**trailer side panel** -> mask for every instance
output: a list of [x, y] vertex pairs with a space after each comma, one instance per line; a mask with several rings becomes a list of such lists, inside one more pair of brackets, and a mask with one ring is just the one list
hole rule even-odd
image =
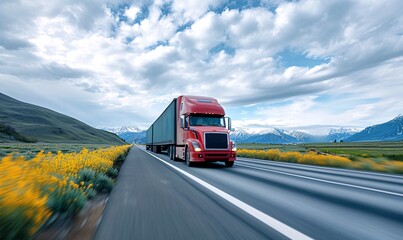
[[175, 130], [176, 120], [175, 118], [176, 114], [176, 99], [174, 99], [171, 103], [160, 116], [153, 124], [152, 135], [153, 140], [152, 138], [153, 145], [169, 145], [176, 144], [176, 134]]

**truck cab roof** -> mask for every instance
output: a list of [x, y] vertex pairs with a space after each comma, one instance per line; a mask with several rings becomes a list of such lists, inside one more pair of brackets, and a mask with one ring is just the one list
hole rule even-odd
[[180, 113], [183, 114], [209, 114], [220, 115], [224, 116], [225, 112], [221, 105], [220, 105], [216, 99], [210, 97], [198, 96], [191, 96], [186, 95], [182, 96], [179, 96], [178, 99], [181, 99]]

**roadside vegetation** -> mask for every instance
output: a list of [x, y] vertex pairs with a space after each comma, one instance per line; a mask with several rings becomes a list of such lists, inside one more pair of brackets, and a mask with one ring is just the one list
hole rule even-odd
[[255, 144], [238, 144], [238, 148], [237, 155], [241, 157], [246, 157], [287, 162], [335, 167], [375, 171], [392, 173], [403, 174], [403, 142], [357, 143], [348, 143], [332, 143], [310, 144], [287, 145]]
[[110, 192], [118, 172], [118, 168], [126, 157], [131, 145], [125, 145], [98, 149], [90, 151], [85, 147], [81, 151], [64, 153], [60, 150], [56, 153], [40, 151], [34, 158], [27, 158], [23, 154], [13, 155], [8, 155], [2, 158], [0, 164], [0, 227], [1, 239], [30, 239], [48, 220], [70, 216], [80, 211], [88, 199], [94, 197], [97, 192]]
[[59, 144], [61, 143], [56, 144], [52, 143], [27, 143], [14, 142], [10, 143], [0, 143], [0, 159], [8, 155], [12, 154], [14, 157], [23, 156], [27, 159], [31, 159], [35, 157], [38, 153], [42, 151], [47, 153], [50, 152], [56, 155], [59, 151], [63, 153], [69, 153], [80, 152], [84, 148], [91, 151], [101, 148], [108, 148], [114, 145], [108, 144], [77, 144], [67, 143]]

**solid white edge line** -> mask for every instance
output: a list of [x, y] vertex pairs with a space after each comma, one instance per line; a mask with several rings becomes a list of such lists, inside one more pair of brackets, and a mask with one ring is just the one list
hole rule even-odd
[[237, 163], [238, 166], [241, 166], [249, 168], [254, 169], [271, 172], [300, 178], [327, 183], [337, 185], [355, 188], [365, 190], [381, 193], [386, 194], [402, 197], [403, 197], [403, 194], [399, 193], [393, 192], [377, 189], [366, 187], [350, 184], [337, 182], [321, 179], [310, 177], [294, 174], [280, 171], [256, 167], [248, 165], [244, 163]]
[[285, 236], [291, 239], [296, 239], [300, 240], [307, 239], [313, 239], [306, 235], [292, 228], [264, 213], [256, 209], [242, 201], [236, 198], [217, 188], [212, 185], [189, 173], [181, 169], [150, 153], [145, 150], [141, 149], [142, 150], [160, 161], [191, 179], [214, 193], [249, 214], [280, 233]]

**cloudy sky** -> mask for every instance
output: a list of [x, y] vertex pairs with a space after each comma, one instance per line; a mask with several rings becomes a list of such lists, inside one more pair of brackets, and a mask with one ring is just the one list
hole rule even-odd
[[232, 117], [236, 128], [249, 127], [259, 128], [268, 127], [303, 130], [318, 133], [335, 126], [362, 127], [388, 121], [403, 112], [403, 1], [397, 0], [322, 0], [285, 1], [279, 0], [154, 0], [133, 1], [69, 0], [0, 0], [0, 92], [23, 101], [43, 106], [74, 117], [95, 127], [131, 125], [148, 127], [174, 97], [183, 94], [213, 96], [223, 104], [228, 115]]

